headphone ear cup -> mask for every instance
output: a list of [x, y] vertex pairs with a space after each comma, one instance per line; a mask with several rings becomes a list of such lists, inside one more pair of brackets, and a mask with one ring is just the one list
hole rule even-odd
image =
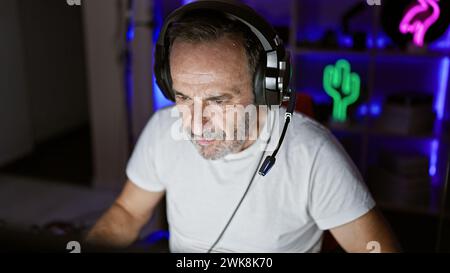
[[260, 61], [258, 65], [257, 65], [255, 73], [253, 79], [253, 90], [255, 98], [255, 104], [258, 105], [266, 105], [265, 91], [265, 75], [264, 66], [262, 66]]
[[286, 69], [282, 77], [283, 77], [283, 96], [289, 93], [289, 86], [292, 80], [292, 73], [293, 73], [292, 69], [291, 56], [290, 51], [286, 50], [285, 55], [286, 53], [285, 57]]

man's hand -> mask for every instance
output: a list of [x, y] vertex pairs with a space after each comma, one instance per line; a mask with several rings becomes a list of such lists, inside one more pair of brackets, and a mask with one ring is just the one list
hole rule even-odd
[[364, 215], [353, 221], [338, 227], [331, 229], [330, 231], [334, 237], [343, 249], [348, 252], [399, 252], [400, 248], [398, 243], [389, 226], [381, 214], [377, 209], [373, 209]]
[[155, 208], [163, 196], [165, 192], [150, 192], [137, 187], [132, 181], [127, 181], [123, 191], [110, 208], [99, 220], [92, 229], [86, 236], [86, 241], [89, 245], [105, 247], [120, 248], [126, 247], [133, 243], [137, 238], [142, 227], [146, 224], [153, 214]]

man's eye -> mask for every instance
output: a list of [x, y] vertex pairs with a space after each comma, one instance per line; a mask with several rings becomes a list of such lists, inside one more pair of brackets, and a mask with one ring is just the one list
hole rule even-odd
[[215, 104], [220, 104], [220, 105], [228, 103], [227, 102], [227, 100], [222, 99], [218, 99], [216, 100], [212, 100], [212, 103]]
[[176, 98], [178, 101], [182, 101], [183, 102], [188, 100], [190, 98], [188, 98], [184, 96], [177, 95]]

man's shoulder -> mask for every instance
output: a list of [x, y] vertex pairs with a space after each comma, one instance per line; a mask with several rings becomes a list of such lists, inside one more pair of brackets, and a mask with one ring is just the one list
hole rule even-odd
[[143, 130], [140, 135], [140, 138], [147, 139], [155, 139], [166, 138], [168, 133], [169, 135], [171, 131], [171, 128], [179, 118], [179, 115], [177, 118], [177, 112], [175, 106], [168, 106], [157, 111], [153, 113], [153, 114], [148, 120]]
[[329, 140], [333, 137], [330, 131], [325, 126], [321, 124], [317, 121], [299, 112], [295, 112], [294, 114], [288, 130], [291, 139], [294, 143], [303, 145], [307, 145], [320, 146], [324, 141]]
[[162, 130], [166, 130], [168, 129], [181, 117], [177, 109], [174, 105], [172, 105], [160, 109], [154, 113], [153, 114], [149, 121], [149, 123], [153, 123], [158, 126], [158, 128]]
[[167, 106], [156, 111], [153, 115], [153, 117], [158, 119], [159, 120], [164, 121], [168, 121], [171, 119], [175, 119], [179, 116], [178, 113], [177, 109], [175, 105], [169, 105], [171, 106]]

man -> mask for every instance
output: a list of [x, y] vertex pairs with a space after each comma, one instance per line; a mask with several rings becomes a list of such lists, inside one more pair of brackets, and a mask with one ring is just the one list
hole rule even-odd
[[[168, 30], [170, 57], [171, 88], [176, 97], [176, 106], [156, 112], [142, 133], [127, 167], [128, 180], [120, 196], [88, 234], [87, 241], [95, 244], [125, 247], [137, 239], [140, 229], [147, 223], [161, 198], [166, 194], [168, 219], [170, 231], [170, 249], [174, 252], [206, 252], [212, 247], [214, 252], [320, 252], [323, 231], [328, 229], [345, 251], [353, 252], [368, 252], [375, 241], [385, 253], [398, 251], [394, 237], [378, 211], [358, 172], [335, 138], [324, 128], [314, 121], [298, 113], [295, 114], [277, 157], [277, 163], [267, 176], [254, 176], [269, 147], [279, 140], [278, 124], [283, 120], [283, 110], [276, 109], [257, 111], [254, 116], [237, 111], [237, 115], [227, 115], [225, 109], [254, 106], [255, 98], [253, 87], [254, 75], [261, 53], [261, 46], [242, 23], [229, 19], [219, 12], [188, 14]], [[220, 236], [236, 207], [242, 202], [224, 233]], [[244, 199], [241, 198], [253, 176], [253, 183]], [[190, 140], [180, 139], [179, 120], [183, 134]]]

